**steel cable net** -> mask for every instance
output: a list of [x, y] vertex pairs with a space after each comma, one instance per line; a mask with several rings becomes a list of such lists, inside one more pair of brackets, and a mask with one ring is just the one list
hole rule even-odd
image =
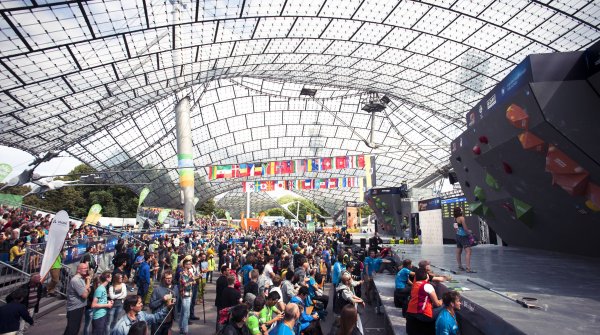
[[[0, 2], [0, 143], [36, 154], [62, 149], [100, 171], [135, 170], [111, 175], [112, 182], [148, 182], [153, 191], [146, 202], [156, 205], [177, 206], [179, 202], [177, 179], [173, 106], [184, 96], [190, 96], [194, 104], [192, 115], [197, 192], [201, 201], [241, 187], [240, 179], [208, 181], [206, 165], [362, 154], [376, 154], [379, 186], [398, 186], [404, 179], [410, 184], [422, 180], [447, 164], [449, 141], [461, 132], [466, 111], [528, 54], [581, 50], [599, 39], [600, 4], [592, 1], [385, 1], [338, 0], [208, 1], [64, 1], [57, 4], [28, 0]], [[332, 213], [347, 199], [355, 200], [355, 188], [304, 192]], [[361, 109], [368, 91], [391, 99], [383, 111], [375, 115], [373, 139], [370, 135], [371, 115]], [[363, 171], [347, 169], [289, 176], [285, 178], [321, 178], [365, 175]], [[315, 97], [299, 96], [303, 88], [316, 90]], [[374, 149], [365, 144], [365, 138], [380, 146]]]

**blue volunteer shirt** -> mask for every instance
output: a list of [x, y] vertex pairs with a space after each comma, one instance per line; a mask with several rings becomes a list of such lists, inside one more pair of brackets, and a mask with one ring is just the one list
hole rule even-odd
[[249, 281], [250, 283], [250, 273], [253, 269], [252, 265], [248, 264], [245, 264], [241, 269], [242, 274], [243, 278], [243, 283], [244, 287]]
[[395, 288], [398, 289], [403, 289], [406, 287], [409, 276], [411, 271], [407, 268], [402, 268], [397, 274], [395, 278]]
[[446, 308], [443, 308], [438, 317], [435, 324], [436, 335], [460, 335], [459, 329], [457, 323], [455, 319]]
[[333, 284], [337, 286], [339, 283], [340, 282], [342, 273], [345, 271], [345, 268], [339, 261], [335, 263], [333, 267], [332, 280]]
[[376, 258], [366, 257], [364, 263], [365, 267], [365, 271], [366, 271], [368, 276], [372, 276], [373, 272], [376, 272], [379, 268], [380, 265], [382, 261], [380, 258]]

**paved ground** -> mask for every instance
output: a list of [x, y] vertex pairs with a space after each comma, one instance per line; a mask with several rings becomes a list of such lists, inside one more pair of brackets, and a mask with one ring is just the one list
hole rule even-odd
[[[203, 305], [196, 305], [195, 315], [201, 319], [192, 322], [189, 327], [189, 334], [213, 334], [215, 329], [216, 317], [216, 310], [214, 306], [215, 294], [215, 283], [207, 284], [207, 292], [205, 301], [204, 310], [206, 317], [206, 324], [204, 320]], [[28, 334], [33, 335], [57, 335], [62, 334], [66, 326], [66, 310], [62, 308], [48, 314], [40, 319], [36, 320], [34, 325], [29, 328]], [[385, 334], [384, 326], [385, 322], [385, 315], [377, 315], [372, 306], [367, 305], [366, 309], [359, 308], [364, 330], [364, 335], [368, 335]], [[328, 305], [329, 315], [325, 321], [322, 321], [322, 328], [325, 334], [329, 334], [333, 322], [332, 301], [332, 294], [330, 294], [330, 301]], [[173, 325], [173, 334], [178, 334], [178, 326]], [[327, 284], [326, 293], [331, 293], [331, 284]]]

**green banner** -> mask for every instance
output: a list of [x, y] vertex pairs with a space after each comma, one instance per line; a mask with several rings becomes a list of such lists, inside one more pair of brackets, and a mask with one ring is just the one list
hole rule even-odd
[[313, 222], [308, 222], [306, 225], [306, 230], [309, 232], [315, 232], [315, 223]]
[[142, 204], [147, 196], [150, 192], [150, 189], [146, 187], [145, 187], [141, 190], [138, 202], [138, 208]]
[[225, 212], [225, 216], [226, 218], [228, 223], [231, 223], [232, 219], [232, 218], [229, 212], [227, 211]]
[[13, 170], [11, 165], [4, 163], [0, 163], [0, 182], [4, 181], [4, 180], [12, 171]]
[[19, 195], [7, 194], [0, 194], [0, 204], [9, 206], [14, 207], [20, 207], [22, 204], [23, 197]]
[[161, 224], [162, 224], [169, 214], [171, 210], [172, 209], [162, 209], [159, 213], [157, 221]]

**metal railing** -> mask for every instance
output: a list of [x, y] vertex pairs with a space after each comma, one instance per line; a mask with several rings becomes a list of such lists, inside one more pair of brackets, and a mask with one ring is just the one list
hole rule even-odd
[[0, 261], [0, 302], [5, 303], [6, 301], [6, 296], [24, 284], [29, 283], [31, 275], [28, 273], [20, 269], [16, 266], [10, 264], [2, 261]]
[[[24, 264], [30, 264], [26, 269], [30, 270], [29, 275], [40, 272], [41, 268], [41, 264], [43, 257], [43, 253], [39, 251], [34, 249], [28, 248], [25, 255], [24, 254], [25, 259]], [[58, 283], [54, 291], [66, 298], [66, 292], [67, 286], [69, 282], [73, 275], [71, 269], [67, 266], [61, 263], [61, 269]], [[51, 280], [51, 276], [47, 275], [43, 283], [45, 285], [49, 284]]]

